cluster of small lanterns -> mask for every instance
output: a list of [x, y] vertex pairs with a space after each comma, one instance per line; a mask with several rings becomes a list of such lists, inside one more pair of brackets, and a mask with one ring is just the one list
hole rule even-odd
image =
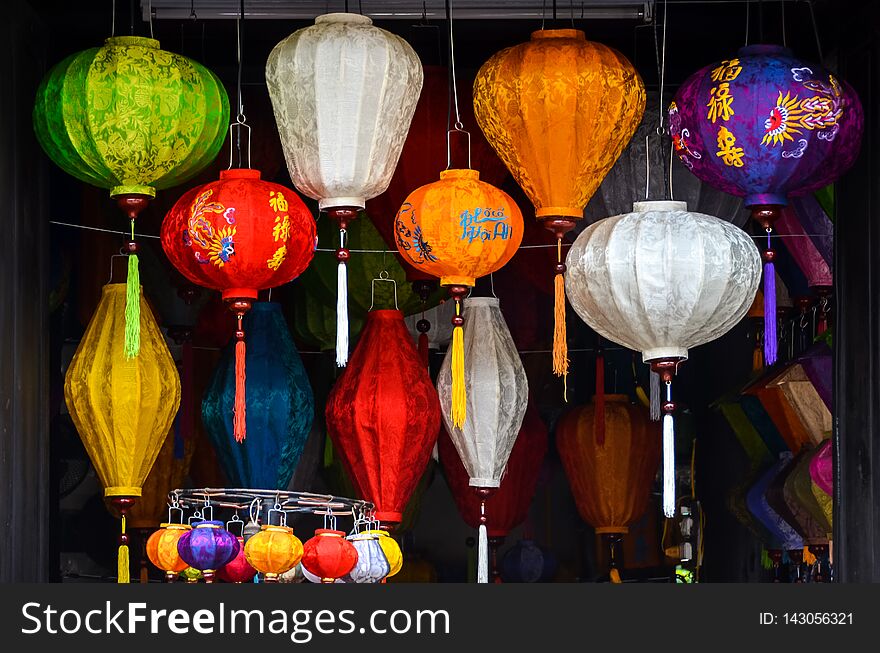
[[304, 579], [314, 583], [379, 583], [399, 572], [404, 561], [399, 545], [386, 531], [375, 528], [362, 528], [359, 522], [351, 534], [332, 528], [316, 529], [313, 536], [303, 543], [285, 523], [259, 525], [253, 521], [242, 529], [242, 535], [236, 536], [230, 529], [233, 523], [244, 524], [239, 519], [228, 522], [210, 519], [187, 524], [179, 523], [165, 523], [149, 537], [146, 547], [150, 562], [165, 573], [166, 582], [172, 582], [182, 575], [188, 582], [197, 582], [200, 578], [211, 584], [217, 579], [229, 583], [245, 583], [254, 581], [258, 574], [264, 583], [300, 582]]

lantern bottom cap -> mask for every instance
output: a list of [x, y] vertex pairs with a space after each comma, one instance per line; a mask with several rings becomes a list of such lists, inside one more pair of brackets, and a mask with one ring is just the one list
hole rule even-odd
[[536, 208], [535, 216], [540, 220], [554, 217], [571, 218], [575, 220], [579, 220], [583, 218], [583, 208], [560, 206], [547, 206], [547, 207]]
[[754, 193], [745, 195], [743, 199], [743, 205], [747, 207], [762, 205], [769, 205], [786, 206], [788, 203], [786, 196], [781, 194], [773, 193]]
[[150, 186], [133, 184], [134, 185], [121, 185], [113, 187], [110, 193], [111, 198], [114, 198], [125, 195], [142, 195], [151, 198], [155, 198], [156, 194], [156, 189]]
[[496, 488], [500, 487], [500, 480], [496, 479], [488, 478], [477, 478], [471, 477], [469, 480], [469, 484], [471, 487], [486, 488]]
[[104, 489], [104, 497], [142, 497], [142, 488], [134, 486], [111, 486]]
[[258, 297], [258, 292], [256, 289], [246, 288], [230, 288], [222, 291], [222, 297], [223, 301], [237, 299], [251, 299], [256, 300]]
[[475, 277], [457, 276], [443, 276], [440, 280], [440, 286], [463, 286], [474, 287], [476, 282]]
[[352, 208], [362, 210], [365, 208], [365, 198], [361, 196], [350, 196], [337, 197], [323, 198], [319, 200], [319, 210], [324, 211], [335, 208]]
[[647, 363], [654, 360], [664, 359], [669, 358], [686, 360], [688, 357], [688, 352], [687, 348], [675, 347], [661, 347], [645, 350], [642, 352], [643, 358], [643, 362]]
[[402, 522], [402, 513], [395, 511], [376, 511], [374, 514], [375, 518], [381, 522], [393, 523], [396, 524]]
[[604, 527], [595, 527], [595, 534], [629, 534], [629, 529], [625, 526], [606, 526]]

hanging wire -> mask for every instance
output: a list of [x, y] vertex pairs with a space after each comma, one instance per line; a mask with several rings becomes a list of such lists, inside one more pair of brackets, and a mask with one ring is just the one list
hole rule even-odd
[[542, 15], [541, 30], [545, 30], [546, 10], [546, 0], [542, 0]]
[[[654, 17], [653, 30], [658, 81], [659, 85], [657, 105], [658, 115], [655, 131], [659, 141], [660, 159], [663, 160], [664, 156], [665, 115], [664, 110], [665, 64], [667, 45], [667, 15], [668, 1], [664, 0], [663, 5], [663, 16], [662, 43], [658, 35], [656, 11]], [[649, 199], [650, 187], [650, 132], [645, 136], [645, 158], [646, 166], [645, 199]], [[671, 162], [668, 178], [664, 178], [664, 189], [669, 184], [671, 200]], [[667, 177], [665, 166], [661, 169], [664, 177]]]
[[745, 41], [745, 46], [749, 46], [749, 39], [750, 17], [750, 1], [746, 1], [746, 18]]
[[471, 136], [469, 131], [465, 130], [461, 118], [458, 99], [454, 44], [452, 0], [446, 0], [445, 4], [446, 12], [446, 16], [449, 28], [449, 62], [451, 86], [451, 94], [455, 117], [455, 122], [451, 129], [449, 125], [450, 116], [447, 121], [447, 132], [446, 136], [447, 152], [447, 170], [451, 167], [452, 163], [451, 158], [451, 133], [454, 131], [467, 135], [468, 151], [468, 169], [471, 169]]
[[116, 0], [111, 0], [111, 4], [112, 8], [111, 13], [111, 37], [115, 36], [116, 11]]
[[822, 51], [821, 43], [819, 35], [818, 28], [815, 16], [813, 4], [813, 0], [809, 0], [808, 4], [811, 18], [812, 26], [816, 42], [818, 57], [819, 55], [819, 63], [822, 64], [824, 63], [824, 59]]
[[785, 13], [785, 8], [786, 0], [781, 0], [781, 14], [782, 32], [783, 46], [787, 48], [786, 18]]
[[234, 144], [230, 141], [230, 148], [229, 169], [233, 165], [233, 145], [238, 154], [238, 168], [242, 167], [243, 158], [242, 151], [242, 133], [245, 129], [247, 133], [247, 168], [251, 168], [251, 127], [247, 124], [244, 110], [242, 77], [243, 73], [243, 25], [245, 17], [245, 5], [244, 0], [240, 0], [239, 16], [236, 22], [236, 40], [237, 78], [237, 114], [234, 121], [230, 126], [230, 139], [232, 139], [234, 130]]
[[154, 38], [153, 21], [152, 0], [148, 0], [148, 10], [149, 20], [150, 38]]
[[575, 28], [574, 13], [574, 0], [570, 0], [570, 14], [571, 24], [572, 28]]

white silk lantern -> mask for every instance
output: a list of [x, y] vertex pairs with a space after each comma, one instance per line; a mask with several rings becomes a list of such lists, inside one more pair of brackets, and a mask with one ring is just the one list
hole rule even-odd
[[391, 569], [389, 562], [381, 546], [378, 535], [367, 533], [356, 533], [347, 537], [358, 552], [358, 560], [354, 567], [342, 580], [347, 583], [379, 583], [390, 573]]
[[485, 501], [500, 484], [525, 414], [528, 396], [528, 383], [525, 371], [511, 335], [501, 312], [498, 298], [467, 298], [464, 302], [464, 325], [465, 381], [468, 388], [466, 418], [462, 428], [454, 427], [452, 417], [452, 399], [451, 348], [446, 354], [437, 379], [437, 385], [445, 427], [470, 478], [469, 483], [482, 498], [478, 559], [478, 582], [488, 582], [488, 541], [485, 521]]
[[337, 365], [344, 366], [348, 359], [347, 279], [345, 266], [349, 253], [345, 246], [346, 225], [364, 209], [366, 200], [379, 195], [387, 189], [397, 164], [422, 87], [423, 71], [419, 58], [405, 40], [373, 25], [370, 18], [358, 14], [332, 13], [317, 17], [313, 26], [298, 30], [276, 45], [268, 57], [266, 79], [291, 179], [301, 192], [319, 201], [319, 208], [339, 225], [340, 243], [336, 253], [338, 263], [337, 336]]
[[634, 203], [633, 212], [600, 220], [583, 231], [571, 247], [566, 260], [566, 292], [575, 311], [597, 334], [640, 353], [667, 388], [663, 410], [664, 477], [663, 508], [667, 517], [674, 517], [675, 507], [673, 432], [671, 382], [679, 364], [687, 359], [689, 349], [719, 338], [743, 318], [754, 300], [761, 276], [761, 260], [751, 238], [738, 227], [715, 217], [687, 211], [687, 203], [672, 201], [647, 201]]

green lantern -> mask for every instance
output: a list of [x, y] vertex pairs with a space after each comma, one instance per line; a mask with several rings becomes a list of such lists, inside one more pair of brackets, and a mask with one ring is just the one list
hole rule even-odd
[[215, 159], [223, 143], [229, 118], [229, 101], [222, 83], [210, 70], [185, 57], [159, 49], [159, 42], [149, 38], [126, 36], [108, 38], [103, 46], [73, 54], [54, 66], [43, 80], [37, 92], [33, 114], [36, 137], [47, 154], [65, 172], [85, 182], [108, 190], [130, 221], [132, 237], [128, 244], [128, 298], [126, 309], [125, 357], [130, 358], [139, 354], [139, 283], [137, 245], [134, 241], [134, 221], [157, 191], [189, 180]]

